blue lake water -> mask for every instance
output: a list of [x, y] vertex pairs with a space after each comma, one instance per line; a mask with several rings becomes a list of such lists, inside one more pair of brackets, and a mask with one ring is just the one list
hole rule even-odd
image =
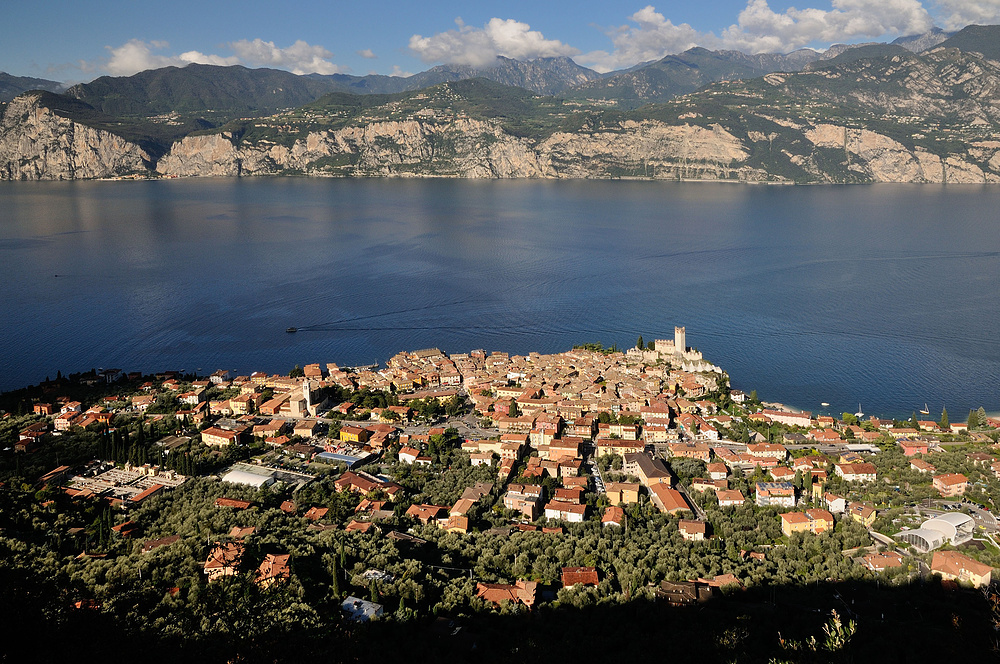
[[436, 346], [453, 353], [473, 349], [554, 352], [588, 341], [631, 346], [640, 333], [647, 340], [671, 336], [674, 325], [686, 325], [688, 342], [730, 373], [733, 386], [813, 411], [854, 412], [860, 403], [867, 414], [907, 416], [926, 402], [935, 418], [946, 404], [954, 421], [976, 406], [1000, 411], [1000, 187], [892, 186], [766, 187], [722, 184], [582, 181], [349, 180], [276, 178], [124, 182], [0, 183], [0, 391], [92, 367], [286, 372], [295, 364], [334, 361], [344, 365], [384, 361], [399, 350]]

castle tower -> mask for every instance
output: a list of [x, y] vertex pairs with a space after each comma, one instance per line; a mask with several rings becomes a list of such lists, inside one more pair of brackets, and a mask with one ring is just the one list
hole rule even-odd
[[674, 349], [675, 353], [682, 354], [687, 351], [686, 338], [686, 327], [679, 327], [675, 326]]

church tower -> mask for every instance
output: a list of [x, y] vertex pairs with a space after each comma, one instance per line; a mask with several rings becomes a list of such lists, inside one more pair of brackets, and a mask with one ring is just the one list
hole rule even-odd
[[686, 327], [679, 327], [675, 326], [674, 348], [674, 352], [678, 354], [682, 354], [686, 352], [687, 348], [686, 343]]

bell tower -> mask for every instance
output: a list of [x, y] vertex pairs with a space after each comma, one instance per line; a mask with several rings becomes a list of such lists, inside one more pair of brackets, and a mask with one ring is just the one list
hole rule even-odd
[[674, 352], [678, 354], [682, 354], [686, 352], [687, 348], [686, 343], [686, 327], [679, 327], [675, 326], [674, 348]]

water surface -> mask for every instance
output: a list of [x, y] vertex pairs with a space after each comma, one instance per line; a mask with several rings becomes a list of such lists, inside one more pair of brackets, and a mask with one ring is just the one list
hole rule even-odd
[[814, 411], [827, 410], [905, 416], [927, 403], [935, 417], [946, 404], [954, 420], [973, 407], [1000, 410], [1000, 223], [1000, 189], [987, 187], [892, 186], [766, 187], [702, 183], [406, 180], [347, 180], [276, 178], [128, 182], [0, 183], [0, 274], [3, 278], [0, 360], [0, 389], [10, 389], [51, 376], [98, 367], [287, 372], [294, 364], [383, 362], [399, 350], [436, 346], [453, 353], [473, 349], [554, 352], [588, 340], [623, 346], [672, 335], [673, 325], [686, 325], [688, 341], [729, 372], [734, 386]]

